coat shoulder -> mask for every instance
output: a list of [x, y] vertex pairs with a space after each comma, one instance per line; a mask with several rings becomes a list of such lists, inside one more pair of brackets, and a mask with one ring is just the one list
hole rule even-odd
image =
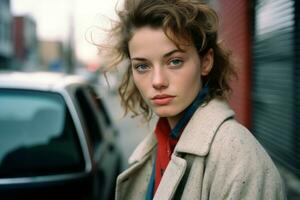
[[[215, 145], [222, 144], [222, 146], [229, 148], [231, 147], [234, 148], [239, 148], [248, 149], [246, 148], [252, 149], [256, 147], [262, 148], [258, 141], [257, 140], [254, 136], [249, 130], [234, 119], [229, 119], [222, 124], [217, 131], [213, 144]], [[226, 144], [228, 145], [223, 145]]]
[[273, 165], [273, 162], [270, 157], [266, 151], [250, 131], [245, 127], [239, 123], [235, 119], [231, 119], [224, 122], [219, 128], [212, 143], [211, 149], [211, 153], [219, 154], [219, 156], [224, 156], [224, 160], [228, 156], [232, 162], [236, 160], [239, 162], [249, 162], [254, 160], [257, 162], [262, 161], [258, 163], [261, 165]]
[[247, 197], [246, 199], [284, 199], [284, 186], [280, 175], [275, 165], [269, 155], [248, 129], [233, 119], [231, 119], [224, 122], [219, 128], [212, 143], [210, 151], [206, 159], [206, 175], [210, 183], [208, 184], [215, 188], [223, 188], [224, 196], [226, 192], [231, 191], [230, 196], [241, 197], [240, 195]]

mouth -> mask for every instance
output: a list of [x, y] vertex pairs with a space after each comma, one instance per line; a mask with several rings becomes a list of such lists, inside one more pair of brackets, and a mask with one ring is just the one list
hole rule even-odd
[[160, 95], [157, 95], [152, 98], [151, 99], [151, 100], [155, 105], [160, 106], [167, 105], [176, 97], [174, 96], [164, 94]]

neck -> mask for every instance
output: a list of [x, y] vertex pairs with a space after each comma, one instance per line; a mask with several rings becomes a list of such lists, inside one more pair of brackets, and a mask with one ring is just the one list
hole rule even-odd
[[181, 118], [183, 114], [183, 113], [180, 114], [172, 117], [168, 117], [167, 119], [171, 129], [173, 129]]
[[203, 103], [208, 92], [208, 86], [205, 86], [198, 94], [194, 100], [183, 112], [178, 115], [175, 116], [175, 118], [168, 118], [168, 121], [171, 128], [171, 137], [176, 138], [180, 135], [181, 132], [187, 124], [190, 119], [199, 106]]

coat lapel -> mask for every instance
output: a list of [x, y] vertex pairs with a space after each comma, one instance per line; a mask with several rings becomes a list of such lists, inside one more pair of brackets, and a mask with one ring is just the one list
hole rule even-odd
[[185, 172], [187, 165], [186, 161], [182, 158], [178, 157], [177, 156], [173, 154], [171, 159], [162, 178], [154, 197], [154, 200], [166, 199], [172, 199], [177, 188]]
[[[137, 187], [146, 191], [147, 183], [148, 185], [148, 180], [151, 174], [151, 153], [156, 145], [156, 139], [154, 134], [149, 134], [140, 144], [135, 150], [131, 156], [130, 155], [129, 161], [130, 167], [123, 172], [119, 175], [117, 181], [116, 196], [116, 200], [120, 200], [127, 196], [131, 199], [141, 199], [136, 195], [132, 194], [135, 192], [131, 190]], [[143, 171], [141, 176], [137, 177], [137, 172], [142, 170]], [[133, 195], [135, 197], [130, 196]]]
[[226, 120], [234, 117], [234, 113], [229, 107], [225, 100], [218, 99], [213, 99], [206, 105], [200, 106], [193, 116], [184, 130], [175, 148], [174, 152], [179, 153], [186, 153], [201, 156], [206, 156], [210, 150], [211, 144], [216, 133], [221, 124]]
[[142, 199], [144, 198], [144, 194], [142, 193], [146, 193], [146, 189], [148, 184], [148, 181], [151, 175], [151, 161], [149, 161], [149, 156], [151, 155], [148, 155], [138, 162], [137, 162], [132, 165], [126, 170], [119, 175], [117, 179], [116, 196], [116, 200], [131, 199], [133, 200], [138, 199]]
[[156, 137], [155, 137], [154, 133], [150, 133], [152, 134], [148, 134], [144, 140], [139, 144], [132, 154], [129, 159], [129, 164], [134, 164], [132, 163], [138, 162], [144, 158], [156, 145], [157, 143]]

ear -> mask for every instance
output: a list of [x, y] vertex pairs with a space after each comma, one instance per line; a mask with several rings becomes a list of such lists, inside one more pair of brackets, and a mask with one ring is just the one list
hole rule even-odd
[[208, 51], [202, 58], [201, 75], [203, 76], [207, 76], [210, 72], [213, 66], [214, 62], [214, 54], [213, 49], [209, 49]]

